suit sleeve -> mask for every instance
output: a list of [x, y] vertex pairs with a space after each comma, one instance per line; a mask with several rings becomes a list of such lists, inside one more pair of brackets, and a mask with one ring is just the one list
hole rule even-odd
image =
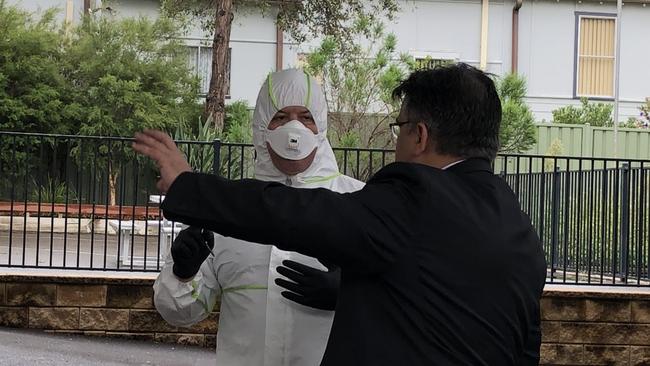
[[299, 252], [306, 255], [331, 261], [345, 268], [366, 273], [381, 272], [387, 268], [406, 245], [407, 236], [401, 229], [408, 218], [408, 200], [400, 186], [389, 177], [372, 181], [361, 191], [343, 194], [323, 189], [296, 189], [279, 184], [252, 180], [230, 181], [216, 176], [196, 173], [183, 173], [173, 183], [162, 206], [165, 215], [168, 219], [207, 228], [225, 236], [262, 244], [275, 245], [280, 249]]

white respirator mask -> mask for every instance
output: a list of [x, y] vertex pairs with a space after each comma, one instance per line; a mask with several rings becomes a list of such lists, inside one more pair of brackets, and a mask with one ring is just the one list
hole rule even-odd
[[266, 130], [266, 139], [273, 151], [283, 158], [290, 160], [302, 160], [311, 154], [318, 145], [318, 135], [314, 133], [302, 123], [297, 120], [293, 120], [273, 130]]

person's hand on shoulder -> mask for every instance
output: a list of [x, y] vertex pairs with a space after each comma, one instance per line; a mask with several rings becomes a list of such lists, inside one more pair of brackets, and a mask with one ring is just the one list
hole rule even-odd
[[318, 309], [331, 311], [335, 310], [340, 284], [341, 268], [333, 264], [320, 261], [326, 266], [328, 270], [324, 271], [290, 260], [284, 260], [282, 266], [277, 266], [277, 272], [292, 281], [290, 281], [280, 278], [275, 279], [275, 284], [288, 290], [281, 293], [282, 296], [299, 304]]

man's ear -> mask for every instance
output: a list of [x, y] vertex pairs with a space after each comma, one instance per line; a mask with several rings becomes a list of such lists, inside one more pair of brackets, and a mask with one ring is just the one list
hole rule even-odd
[[429, 132], [425, 123], [419, 122], [416, 126], [418, 139], [417, 137], [415, 146], [415, 150], [416, 154], [422, 154], [427, 150], [429, 142]]

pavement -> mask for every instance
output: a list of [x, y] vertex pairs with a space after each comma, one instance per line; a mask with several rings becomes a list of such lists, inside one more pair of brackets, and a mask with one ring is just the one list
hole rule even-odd
[[65, 236], [63, 233], [33, 232], [14, 231], [10, 233], [6, 231], [0, 231], [0, 266], [7, 265], [19, 265], [46, 267], [83, 268], [104, 269], [131, 268], [129, 259], [132, 251], [134, 258], [133, 270], [144, 270], [144, 258], [146, 253], [147, 269], [154, 270], [164, 263], [164, 258], [158, 258], [158, 236], [148, 235], [145, 242], [145, 237], [140, 235], [134, 236], [134, 244], [127, 253], [127, 260], [118, 262], [118, 254], [121, 258], [125, 254], [118, 251], [118, 236], [112, 235], [81, 233], [69, 233]]
[[47, 333], [40, 331], [4, 328], [0, 328], [0, 366], [57, 366], [61, 365], [80, 366], [92, 366], [96, 365], [109, 366], [137, 365], [182, 366], [215, 366], [215, 351], [211, 349], [183, 346], [172, 344], [159, 344], [140, 341], [93, 337], [86, 337], [79, 335], [66, 335]]

